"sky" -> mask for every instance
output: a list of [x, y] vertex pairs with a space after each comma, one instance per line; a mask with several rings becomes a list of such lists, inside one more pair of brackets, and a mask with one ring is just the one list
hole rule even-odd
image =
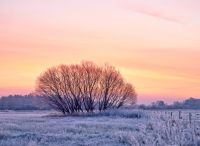
[[106, 63], [115, 66], [122, 74], [127, 81], [133, 84], [137, 92], [139, 103], [148, 103], [161, 99], [170, 102], [177, 100], [183, 100], [189, 97], [200, 97], [200, 4], [200, 0], [114, 0], [17, 0], [0, 0], [0, 96], [12, 94], [27, 94], [34, 91], [36, 83], [37, 77], [49, 67], [61, 64], [79, 63], [84, 60], [91, 61], [101, 65]]

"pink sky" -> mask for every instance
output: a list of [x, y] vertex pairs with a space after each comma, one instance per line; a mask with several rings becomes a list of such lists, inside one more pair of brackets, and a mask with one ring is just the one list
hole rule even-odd
[[134, 85], [138, 94], [138, 101], [146, 103], [164, 98], [168, 102], [184, 99], [191, 96], [196, 97], [200, 97], [200, 67], [199, 63], [200, 57], [200, 0], [194, 0], [129, 0], [61, 0], [57, 1], [53, 0], [20, 0], [16, 1], [12, 0], [0, 0], [0, 65], [1, 69], [0, 74], [0, 96], [11, 94], [25, 94], [34, 91], [35, 83], [38, 75], [48, 67], [60, 64], [78, 63], [84, 60], [94, 61], [99, 64], [108, 63], [117, 67], [128, 81]]

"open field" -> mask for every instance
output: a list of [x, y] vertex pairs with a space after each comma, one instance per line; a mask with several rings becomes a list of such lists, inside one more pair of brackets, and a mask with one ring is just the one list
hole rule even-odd
[[78, 116], [77, 115], [64, 117], [55, 115], [55, 112], [51, 111], [33, 111], [29, 112], [25, 111], [18, 112], [14, 111], [4, 111], [0, 112], [0, 145], [3, 146], [64, 146], [68, 145], [71, 146], [85, 145], [92, 146], [96, 145], [119, 146], [123, 145], [127, 146], [131, 145], [136, 146], [160, 146], [171, 145], [184, 146], [196, 146], [200, 145], [200, 111], [181, 111], [180, 114], [178, 110], [170, 111], [155, 111], [121, 110], [119, 111], [110, 111], [105, 113], [92, 115]]

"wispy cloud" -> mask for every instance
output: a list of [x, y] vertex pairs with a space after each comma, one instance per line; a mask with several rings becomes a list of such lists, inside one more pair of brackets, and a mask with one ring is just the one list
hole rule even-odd
[[123, 8], [129, 10], [136, 13], [140, 13], [140, 14], [149, 16], [160, 19], [172, 22], [179, 23], [183, 23], [183, 21], [178, 17], [171, 14], [169, 14], [160, 9], [157, 9], [149, 6], [143, 5], [139, 4], [141, 5], [130, 3], [124, 3], [124, 1], [122, 6], [125, 7]]
[[146, 10], [143, 10], [139, 9], [141, 10], [137, 9], [139, 10], [135, 9], [136, 10], [132, 9], [134, 12], [140, 13], [146, 15], [147, 15], [161, 19], [169, 21], [178, 23], [182, 23], [182, 21], [175, 17], [165, 15], [159, 12]]

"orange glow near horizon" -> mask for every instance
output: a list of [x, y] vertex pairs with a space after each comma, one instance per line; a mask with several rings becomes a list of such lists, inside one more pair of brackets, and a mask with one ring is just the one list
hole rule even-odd
[[189, 97], [200, 97], [200, 68], [199, 64], [200, 52], [200, 4], [199, 0], [193, 0], [189, 1], [183, 0], [177, 0], [173, 1], [169, 0], [154, 0], [150, 1], [146, 0], [104, 0], [100, 1], [96, 0], [91, 1], [87, 0], [83, 1], [79, 0], [59, 0], [61, 1], [45, 0], [38, 1], [32, 0], [29, 1], [23, 0], [16, 1], [12, 0], [2, 0], [0, 3], [0, 65], [1, 69], [0, 74], [0, 96], [12, 94], [25, 94], [34, 91], [35, 83], [38, 76], [49, 67], [61, 64], [79, 63], [84, 60], [92, 61], [101, 65], [107, 63], [113, 65], [122, 73], [126, 80], [132, 83], [135, 87], [138, 94], [138, 101], [144, 103], [163, 99], [168, 102], [178, 100], [182, 100]]

